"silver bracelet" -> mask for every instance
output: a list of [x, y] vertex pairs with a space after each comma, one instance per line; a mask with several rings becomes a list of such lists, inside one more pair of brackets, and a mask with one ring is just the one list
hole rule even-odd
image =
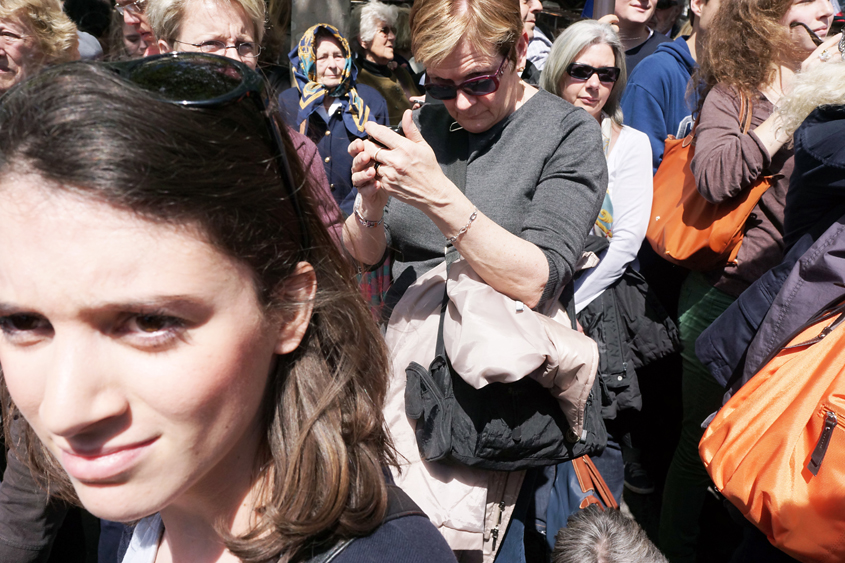
[[360, 194], [358, 194], [355, 201], [353, 208], [353, 212], [356, 218], [360, 225], [367, 228], [374, 228], [383, 223], [384, 217], [384, 213], [382, 213], [382, 217], [377, 221], [372, 221], [365, 218], [361, 215], [360, 211], [360, 207], [362, 202], [362, 198]]
[[464, 227], [460, 229], [456, 235], [452, 237], [447, 237], [447, 243], [452, 244], [460, 237], [467, 232], [471, 225], [473, 221], [477, 218], [478, 214], [477, 206], [470, 216], [468, 221]]

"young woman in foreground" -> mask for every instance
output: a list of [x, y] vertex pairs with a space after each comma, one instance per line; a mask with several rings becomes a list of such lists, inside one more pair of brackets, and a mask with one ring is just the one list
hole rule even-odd
[[137, 523], [123, 562], [309, 561], [313, 556], [343, 548], [334, 562], [405, 560], [449, 561], [453, 555], [424, 515], [384, 479], [383, 467], [393, 461], [382, 416], [388, 362], [379, 334], [357, 292], [352, 275], [317, 216], [311, 190], [292, 149], [258, 103], [261, 82], [245, 65], [208, 54], [164, 55], [118, 73], [111, 67], [79, 64], [52, 69], [9, 92], [0, 111], [0, 357], [5, 423], [20, 439], [10, 445], [52, 495], [81, 503], [99, 518]]

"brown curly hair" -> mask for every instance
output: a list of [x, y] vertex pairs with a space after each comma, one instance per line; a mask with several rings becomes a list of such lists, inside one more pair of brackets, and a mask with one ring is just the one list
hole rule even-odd
[[696, 82], [699, 95], [698, 108], [699, 112], [706, 95], [717, 84], [723, 83], [752, 100], [760, 88], [770, 83], [775, 77], [778, 65], [791, 65], [801, 58], [801, 53], [788, 37], [788, 31], [781, 22], [794, 0], [730, 0], [721, 3], [712, 23], [708, 29], [700, 56]]

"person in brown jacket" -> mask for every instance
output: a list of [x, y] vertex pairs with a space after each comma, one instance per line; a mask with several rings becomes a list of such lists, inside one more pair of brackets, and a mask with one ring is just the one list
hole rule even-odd
[[[825, 39], [834, 14], [829, 0], [795, 3], [791, 0], [736, 0], [722, 3], [710, 29], [700, 56], [701, 101], [696, 136], [696, 151], [691, 166], [700, 194], [713, 203], [727, 201], [750, 189], [763, 175], [776, 178], [757, 204], [746, 223], [745, 234], [736, 263], [704, 273], [692, 272], [681, 287], [678, 313], [683, 350], [682, 397], [684, 411], [681, 436], [666, 480], [660, 524], [659, 544], [672, 563], [696, 560], [699, 519], [710, 480], [697, 452], [704, 420], [720, 407], [724, 391], [695, 356], [695, 340], [755, 279], [782, 260], [782, 239], [785, 198], [793, 165], [793, 153], [774, 107], [791, 85], [795, 72], [814, 64], [821, 64], [835, 47], [838, 35], [816, 47], [808, 30]], [[741, 130], [741, 98], [751, 103], [751, 125], [747, 133]]]

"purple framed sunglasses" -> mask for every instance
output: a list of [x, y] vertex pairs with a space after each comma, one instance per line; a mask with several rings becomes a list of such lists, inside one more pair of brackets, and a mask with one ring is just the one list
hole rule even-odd
[[478, 76], [467, 80], [458, 85], [445, 85], [433, 83], [426, 83], [424, 87], [428, 96], [438, 100], [450, 100], [456, 98], [459, 89], [468, 95], [475, 96], [487, 95], [496, 92], [499, 86], [499, 78], [504, 68], [507, 57], [504, 57], [495, 73], [487, 75]]

